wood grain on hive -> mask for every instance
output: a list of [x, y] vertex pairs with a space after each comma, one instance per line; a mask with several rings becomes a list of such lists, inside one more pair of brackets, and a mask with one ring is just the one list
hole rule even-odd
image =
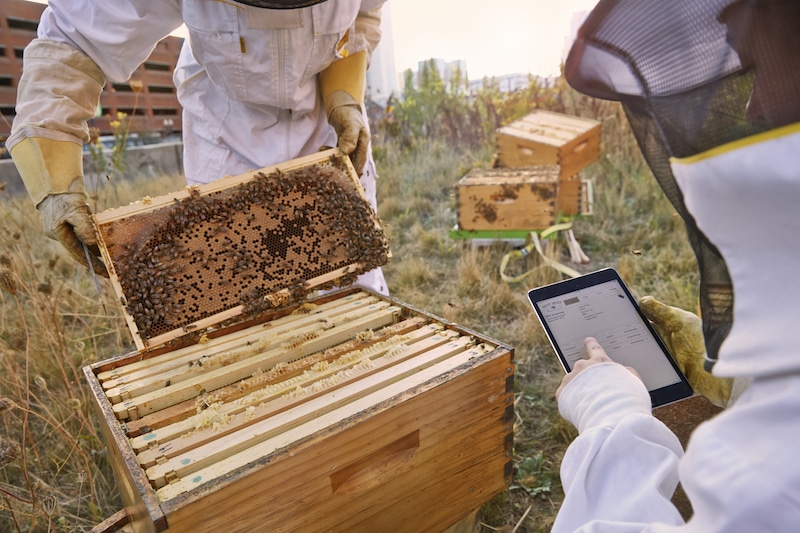
[[234, 318], [239, 319], [302, 300], [309, 290], [349, 285], [359, 275], [388, 261], [388, 242], [362, 190], [349, 159], [334, 149], [279, 165], [220, 180], [95, 215], [101, 250], [138, 348], [153, 347], [185, 334]]

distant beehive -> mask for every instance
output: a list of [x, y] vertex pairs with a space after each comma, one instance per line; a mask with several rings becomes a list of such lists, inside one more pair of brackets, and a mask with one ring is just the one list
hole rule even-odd
[[499, 231], [544, 229], [556, 223], [558, 216], [570, 216], [588, 212], [587, 185], [577, 179], [567, 181], [559, 180], [560, 167], [553, 165], [545, 165], [536, 167], [513, 168], [473, 169], [456, 184], [456, 197], [458, 217], [458, 227], [463, 230], [474, 231], [494, 230]]
[[346, 157], [335, 150], [292, 162], [292, 166], [255, 171], [95, 215], [101, 248], [139, 349], [160, 344], [189, 330], [214, 324], [235, 316], [242, 317], [303, 300], [309, 290], [349, 285], [359, 274], [386, 263], [389, 245]]
[[563, 180], [572, 179], [580, 171], [598, 158], [600, 145], [600, 123], [594, 120], [541, 110], [535, 110], [522, 118], [496, 130], [497, 167], [526, 167], [542, 165], [556, 165], [560, 167], [559, 177]]

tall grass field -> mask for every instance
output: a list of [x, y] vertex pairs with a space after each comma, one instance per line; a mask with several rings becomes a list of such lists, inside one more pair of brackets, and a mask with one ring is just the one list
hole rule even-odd
[[[564, 375], [525, 297], [528, 289], [563, 278], [534, 254], [510, 262], [506, 270], [523, 280], [509, 283], [500, 277], [500, 260], [517, 244], [501, 241], [479, 246], [467, 240], [454, 240], [448, 235], [456, 221], [455, 185], [470, 169], [490, 166], [494, 150], [493, 130], [537, 107], [595, 119], [602, 122], [601, 158], [580, 173], [594, 183], [593, 214], [573, 221], [574, 233], [591, 262], [571, 265], [565, 238], [558, 234], [546, 240], [545, 254], [583, 272], [609, 267], [617, 268], [636, 296], [652, 295], [669, 304], [694, 310], [699, 275], [681, 222], [642, 160], [619, 105], [578, 96], [561, 82], [554, 87], [540, 87], [532, 80], [529, 89], [505, 95], [487, 82], [479, 94], [468, 95], [458, 83], [447, 87], [431, 73], [426, 81], [373, 117], [374, 151], [378, 168], [379, 216], [391, 241], [392, 261], [384, 268], [392, 297], [514, 346], [516, 352], [514, 478], [511, 486], [480, 509], [480, 531], [535, 532], [550, 530], [563, 495], [558, 473], [563, 453], [577, 432], [559, 416], [553, 393]], [[0, 434], [0, 532], [85, 532], [122, 507], [81, 367], [135, 349], [110, 283], [100, 279], [101, 296], [87, 270], [73, 262], [59, 244], [42, 235], [40, 218], [28, 199], [0, 192]], [[176, 175], [141, 181], [113, 177], [93, 184], [90, 201], [95, 211], [184, 188], [183, 178]]]

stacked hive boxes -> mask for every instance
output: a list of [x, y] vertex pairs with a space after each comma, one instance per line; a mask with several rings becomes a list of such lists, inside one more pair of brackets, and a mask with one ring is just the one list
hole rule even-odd
[[134, 532], [169, 532], [443, 531], [510, 485], [513, 411], [513, 348], [370, 291], [350, 287], [309, 299], [310, 290], [349, 284], [356, 275], [388, 260], [388, 245], [375, 216], [367, 204], [348, 159], [336, 150], [95, 215], [101, 248], [138, 350], [85, 368], [130, 526]]
[[572, 216], [590, 212], [588, 184], [581, 181], [578, 172], [598, 158], [600, 145], [600, 122], [541, 110], [537, 110], [496, 131], [497, 160], [495, 169], [474, 169], [458, 182], [456, 189], [459, 229], [472, 231], [540, 230], [555, 224], [560, 216]]

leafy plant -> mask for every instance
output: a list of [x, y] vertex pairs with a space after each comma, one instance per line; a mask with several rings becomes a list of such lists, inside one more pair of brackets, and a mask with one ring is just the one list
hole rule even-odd
[[547, 462], [543, 451], [540, 451], [534, 455], [524, 456], [518, 464], [518, 470], [515, 477], [516, 482], [509, 487], [509, 490], [519, 489], [523, 489], [531, 496], [538, 496], [543, 498], [545, 494], [550, 493], [553, 483], [553, 474], [547, 467]]

